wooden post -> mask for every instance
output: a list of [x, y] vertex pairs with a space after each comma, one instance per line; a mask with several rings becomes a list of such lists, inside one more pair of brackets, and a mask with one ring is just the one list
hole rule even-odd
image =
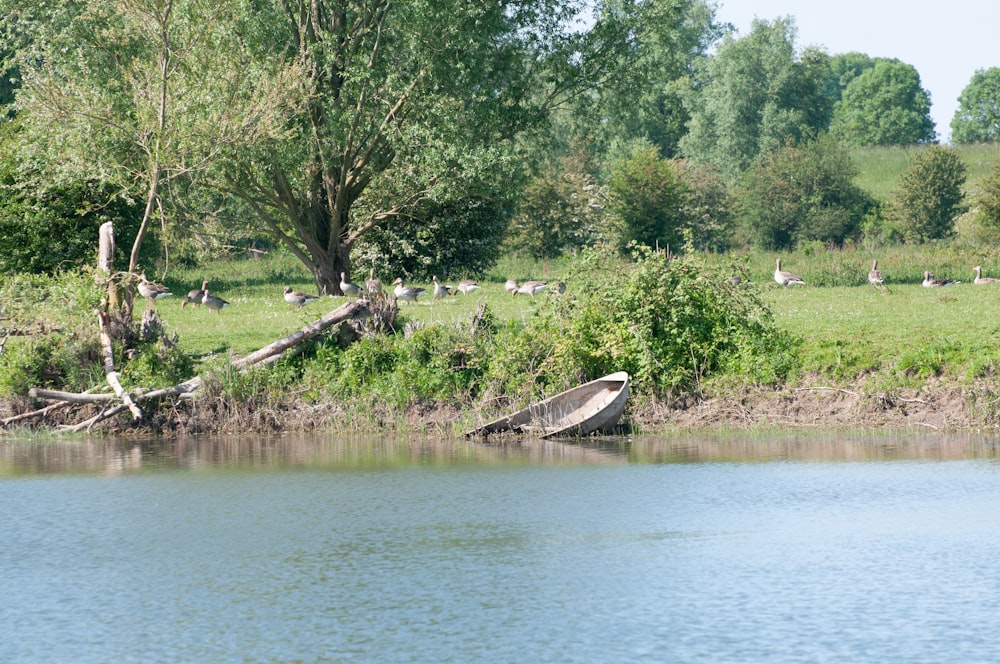
[[118, 310], [120, 303], [120, 295], [117, 282], [111, 277], [114, 271], [114, 231], [112, 222], [106, 222], [100, 226], [99, 237], [98, 269], [107, 275], [108, 301], [108, 307], [110, 311]]

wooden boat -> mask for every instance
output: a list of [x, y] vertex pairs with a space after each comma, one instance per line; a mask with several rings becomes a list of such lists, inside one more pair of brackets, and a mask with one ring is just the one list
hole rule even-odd
[[508, 415], [466, 432], [466, 436], [486, 436], [492, 433], [509, 432], [534, 435], [544, 438], [563, 436], [583, 436], [600, 431], [608, 431], [616, 425], [623, 411], [629, 390], [629, 378], [627, 372], [616, 372], [563, 392]]

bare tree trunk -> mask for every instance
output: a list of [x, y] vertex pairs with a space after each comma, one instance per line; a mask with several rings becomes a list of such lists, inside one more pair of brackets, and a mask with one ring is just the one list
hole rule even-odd
[[121, 296], [117, 281], [111, 278], [114, 272], [114, 256], [115, 246], [113, 222], [106, 222], [100, 226], [99, 235], [98, 269], [107, 277], [108, 310], [117, 311], [121, 303]]

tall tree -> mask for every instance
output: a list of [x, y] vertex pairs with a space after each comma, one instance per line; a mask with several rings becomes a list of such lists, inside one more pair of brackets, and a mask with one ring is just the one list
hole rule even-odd
[[846, 150], [826, 134], [817, 139], [764, 156], [749, 169], [744, 180], [740, 197], [748, 235], [758, 247], [766, 249], [788, 249], [803, 241], [818, 240], [827, 243], [842, 243], [856, 234], [863, 217], [875, 203], [852, 181], [858, 172]]
[[[284, 78], [260, 71], [232, 58], [233, 52], [218, 46], [229, 38], [226, 21], [238, 8], [238, 0], [97, 0], [61, 3], [0, 0], [4, 24], [0, 32], [14, 51], [25, 82], [15, 100], [23, 126], [25, 159], [34, 160], [42, 178], [97, 178], [116, 185], [123, 196], [141, 195], [144, 211], [131, 248], [128, 272], [136, 272], [142, 243], [155, 218], [166, 224], [163, 191], [168, 182], [187, 177], [196, 169], [211, 161], [223, 147], [230, 149], [285, 130], [268, 119], [267, 113], [279, 108], [297, 77], [293, 70], [285, 70]], [[240, 104], [231, 103], [240, 94], [243, 98]], [[125, 305], [131, 306], [130, 290]]]
[[866, 69], [850, 81], [844, 89], [840, 101], [835, 105], [830, 131], [847, 145], [858, 146], [881, 145], [907, 145], [934, 142], [936, 135], [933, 121], [930, 116], [930, 94], [922, 88], [919, 75], [915, 68], [898, 60], [878, 59], [873, 67]]
[[571, 22], [583, 5], [552, 0], [418, 0], [393, 4], [385, 0], [284, 0], [279, 3], [256, 3], [259, 11], [270, 10], [273, 18], [261, 24], [286, 30], [244, 40], [258, 47], [253, 56], [263, 61], [290, 52], [303, 69], [305, 94], [285, 117], [295, 136], [228, 154], [223, 172], [228, 190], [249, 205], [260, 221], [310, 269], [321, 293], [339, 293], [340, 272], [351, 273], [351, 249], [376, 227], [388, 233], [402, 218], [418, 219], [425, 210], [441, 210], [466, 195], [481, 201], [503, 199], [517, 180], [511, 145], [520, 131], [538, 124], [553, 106], [603, 76], [613, 59], [603, 56], [618, 44], [598, 39], [600, 24], [590, 33], [571, 30]]
[[685, 100], [691, 115], [688, 134], [681, 139], [681, 150], [694, 161], [713, 164], [729, 178], [735, 179], [761, 154], [780, 149], [790, 140], [796, 141], [825, 127], [826, 116], [822, 95], [823, 69], [804, 64], [797, 56], [795, 46], [796, 27], [791, 17], [770, 21], [755, 20], [748, 35], [737, 40], [730, 34], [724, 38], [715, 55], [707, 61], [692, 92]]
[[997, 141], [1000, 137], [1000, 68], [978, 69], [959, 97], [959, 106], [950, 124], [952, 132], [951, 137], [955, 143], [969, 143]]
[[583, 120], [594, 135], [599, 151], [606, 152], [611, 145], [636, 139], [646, 140], [659, 149], [661, 156], [671, 157], [678, 153], [678, 144], [689, 118], [683, 99], [699, 61], [705, 58], [710, 47], [722, 37], [724, 27], [717, 22], [715, 6], [704, 0], [611, 0], [601, 9], [605, 14], [618, 17], [628, 24], [625, 56], [627, 64], [619, 74], [574, 108], [574, 118]]

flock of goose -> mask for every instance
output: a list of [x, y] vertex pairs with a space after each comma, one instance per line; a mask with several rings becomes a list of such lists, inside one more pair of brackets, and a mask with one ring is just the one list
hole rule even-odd
[[[806, 284], [801, 276], [781, 269], [781, 258], [776, 261], [774, 276], [775, 282], [784, 287], [797, 284]], [[955, 280], [939, 278], [929, 271], [923, 271], [924, 278], [921, 285], [926, 288], [943, 287], [962, 283]], [[877, 259], [873, 261], [872, 267], [868, 274], [868, 280], [871, 285], [880, 290], [886, 290], [883, 274], [879, 268]], [[1000, 283], [1000, 279], [987, 277], [983, 277], [981, 265], [974, 267], [975, 277], [972, 282], [976, 285], [982, 285]]]
[[[211, 311], [218, 312], [230, 303], [225, 300], [209, 292], [207, 280], [202, 282], [201, 288], [192, 290], [182, 299], [181, 308], [189, 304], [195, 306], [202, 304]], [[340, 288], [345, 296], [357, 298], [370, 296], [376, 293], [384, 293], [381, 281], [375, 278], [373, 267], [363, 288], [348, 281], [345, 272], [341, 272]], [[432, 279], [432, 293], [435, 300], [440, 300], [449, 295], [457, 293], [468, 295], [480, 288], [477, 282], [470, 280], [462, 280], [454, 287], [440, 283], [435, 275]], [[527, 281], [520, 283], [514, 279], [508, 279], [504, 287], [513, 297], [520, 293], [533, 297], [550, 285], [546, 281]], [[427, 294], [427, 289], [420, 287], [406, 285], [405, 280], [401, 277], [394, 280], [392, 293], [398, 301], [416, 302], [420, 296]], [[148, 281], [144, 273], [139, 278], [138, 288], [139, 294], [151, 302], [173, 295], [167, 287]], [[319, 299], [318, 295], [312, 295], [293, 290], [291, 286], [285, 286], [282, 298], [288, 303], [300, 309], [306, 305]], [[565, 292], [565, 283], [557, 282], [550, 292], [561, 294]]]

